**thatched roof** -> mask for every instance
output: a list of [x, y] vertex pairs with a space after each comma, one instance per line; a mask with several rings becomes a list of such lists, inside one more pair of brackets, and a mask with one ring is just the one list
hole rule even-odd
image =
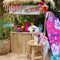
[[4, 0], [3, 2], [3, 6], [5, 6], [5, 7], [10, 3], [18, 1], [19, 2], [41, 2], [41, 0]]
[[2, 2], [6, 5], [12, 2], [18, 1], [21, 2], [41, 2], [41, 0], [5, 0]]
[[16, 1], [23, 2], [41, 2], [41, 0], [4, 0], [4, 2], [8, 2], [8, 3]]
[[[10, 3], [18, 1], [21, 2], [41, 2], [42, 0], [4, 0], [3, 3], [4, 6], [6, 6]], [[51, 2], [51, 4], [54, 10], [55, 4], [53, 0], [44, 0], [46, 2]]]

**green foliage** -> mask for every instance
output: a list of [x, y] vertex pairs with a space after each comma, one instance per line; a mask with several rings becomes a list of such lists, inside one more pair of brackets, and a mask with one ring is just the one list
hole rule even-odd
[[44, 22], [45, 14], [43, 15], [44, 14], [40, 14], [38, 18], [35, 22], [35, 25], [38, 26], [40, 25], [38, 24], [42, 24], [43, 26]]
[[56, 17], [60, 18], [60, 12], [58, 12], [58, 11], [60, 7], [60, 6], [57, 1], [58, 0], [54, 0], [55, 4], [55, 9], [51, 9], [50, 7], [51, 7], [50, 1], [47, 5], [49, 6], [48, 11], [52, 11], [55, 15]]
[[[20, 23], [25, 23], [25, 20], [27, 20], [27, 22], [31, 22], [36, 16], [28, 15], [19, 15], [17, 16], [15, 15], [14, 21], [16, 17], [18, 21], [18, 25]], [[17, 23], [17, 21], [14, 22]]]
[[10, 22], [10, 20], [6, 20], [8, 19], [4, 20], [0, 19], [0, 40], [2, 40], [6, 38], [9, 38], [10, 37], [10, 33], [11, 29], [9, 28], [5, 28], [4, 29], [3, 24], [9, 24]]
[[20, 4], [21, 4], [30, 5], [28, 4], [32, 5], [35, 3], [31, 2], [20, 2]]

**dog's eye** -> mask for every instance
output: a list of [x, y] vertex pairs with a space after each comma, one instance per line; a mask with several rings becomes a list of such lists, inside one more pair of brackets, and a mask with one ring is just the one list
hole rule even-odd
[[35, 30], [37, 28], [32, 28]]
[[35, 28], [31, 27], [33, 28], [31, 29], [37, 29]]

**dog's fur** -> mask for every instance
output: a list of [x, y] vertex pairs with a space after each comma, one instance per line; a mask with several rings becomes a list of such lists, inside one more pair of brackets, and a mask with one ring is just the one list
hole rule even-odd
[[[34, 33], [32, 32], [36, 33], [39, 32], [39, 28], [34, 25], [33, 26], [29, 26], [28, 31], [29, 29], [30, 33]], [[35, 30], [35, 31], [34, 32], [34, 30]]]
[[32, 26], [31, 26], [27, 29], [31, 32], [29, 33], [33, 33], [34, 39], [34, 44], [37, 44], [38, 43], [38, 39], [35, 35], [34, 37], [34, 34], [39, 32], [39, 28], [34, 25]]
[[[37, 28], [34, 24], [33, 26], [31, 26], [27, 29], [32, 33], [33, 33], [34, 38], [34, 44], [38, 44], [38, 40], [43, 34], [44, 37], [44, 33], [39, 32], [38, 26]], [[44, 45], [43, 51], [44, 49], [43, 55], [44, 53], [44, 57], [46, 57], [48, 53], [49, 48], [50, 48], [48, 40], [45, 40], [41, 39], [39, 43], [40, 43]], [[35, 29], [34, 34], [33, 31], [33, 29]], [[38, 37], [38, 35], [40, 35], [39, 38]]]
[[[43, 46], [44, 53], [44, 57], [46, 57], [48, 53], [48, 51], [50, 48], [48, 40], [43, 40], [43, 38], [41, 38], [42, 37], [41, 36], [45, 37], [44, 34], [45, 33], [37, 32], [39, 33], [35, 33], [34, 37], [36, 45], [38, 42], [37, 38], [38, 40], [38, 35], [40, 35], [39, 39], [40, 38], [42, 39], [40, 40], [39, 44], [40, 42]], [[36, 42], [37, 42], [37, 43], [36, 44]]]

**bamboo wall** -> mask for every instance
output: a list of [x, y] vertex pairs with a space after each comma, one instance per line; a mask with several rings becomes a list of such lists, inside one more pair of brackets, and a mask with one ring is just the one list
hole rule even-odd
[[28, 41], [33, 39], [32, 36], [32, 34], [28, 32], [15, 32], [17, 33], [11, 32], [11, 52], [13, 53], [17, 53], [26, 54], [28, 51]]

